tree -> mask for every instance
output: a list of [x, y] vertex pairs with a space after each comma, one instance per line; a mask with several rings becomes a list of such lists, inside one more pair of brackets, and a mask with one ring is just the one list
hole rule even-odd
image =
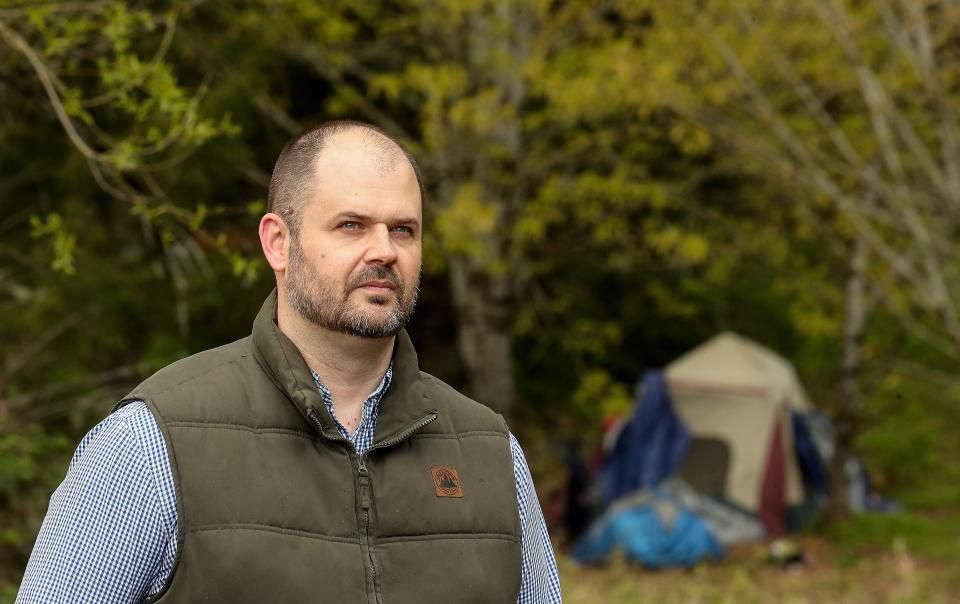
[[[9, 1], [0, 14], [0, 37], [11, 54], [7, 59], [10, 73], [25, 73], [31, 76], [6, 93], [8, 98], [18, 93], [24, 101], [35, 101], [44, 96], [48, 108], [75, 149], [81, 154], [102, 191], [158, 222], [167, 213], [187, 223], [195, 216], [172, 202], [161, 184], [163, 172], [177, 166], [191, 151], [218, 134], [232, 129], [228, 119], [215, 120], [201, 116], [198, 106], [207, 86], [201, 82], [194, 94], [178, 83], [172, 67], [165, 59], [174, 38], [179, 14], [192, 8], [190, 3], [175, 3], [165, 11], [114, 1], [53, 4]], [[25, 109], [25, 103], [13, 101], [8, 107], [10, 117]], [[64, 271], [70, 271], [68, 255], [62, 253], [57, 259]], [[49, 221], [38, 228], [55, 229]]]
[[[330, 92], [325, 103], [302, 116], [289, 111], [296, 101], [270, 92], [272, 119], [283, 127], [312, 119], [311, 115], [358, 116], [380, 124], [407, 142], [421, 158], [429, 188], [426, 211], [432, 223], [427, 242], [428, 272], [446, 274], [456, 314], [456, 332], [471, 394], [499, 411], [510, 414], [516, 402], [515, 338], [522, 314], [544, 295], [537, 272], [545, 267], [541, 249], [562, 246], [590, 257], [594, 253], [602, 266], [618, 264], [623, 272], [636, 260], [652, 252], [686, 265], [705, 262], [709, 244], [700, 227], [682, 225], [684, 194], [701, 179], [710, 145], [702, 130], [678, 124], [669, 111], [645, 97], [639, 67], [634, 65], [649, 22], [630, 2], [549, 4], [536, 1], [394, 3], [373, 8], [370, 4], [285, 2], [256, 5], [235, 18], [234, 41], [252, 35], [242, 24], [269, 22], [263, 42], [271, 51], [309, 68]], [[583, 333], [564, 332], [566, 340], [603, 338], [584, 322]], [[698, 175], [690, 179], [683, 167], [699, 164]]]
[[[173, 255], [197, 248], [194, 239], [206, 235], [199, 226], [209, 211], [203, 202], [190, 207], [168, 191], [168, 177], [190, 153], [217, 135], [235, 130], [228, 118], [204, 118], [198, 107], [207, 85], [200, 83], [193, 93], [178, 82], [172, 66], [166, 60], [181, 13], [192, 8], [191, 4], [176, 3], [165, 11], [124, 2], [44, 3], [11, 1], [0, 7], [0, 41], [7, 53], [0, 55], [4, 114], [0, 136], [11, 166], [19, 166], [18, 172], [4, 183], [8, 201], [16, 191], [44, 189], [41, 182], [50, 182], [50, 174], [77, 174], [72, 154], [79, 156], [102, 193], [124, 204], [148, 235], [145, 245], [153, 234], [170, 254], [168, 267], [175, 272]], [[76, 231], [82, 224], [72, 224], [57, 208], [44, 212], [41, 204], [11, 209], [3, 228], [12, 231], [28, 220], [32, 239], [50, 241], [53, 269], [65, 275], [75, 275]], [[17, 372], [76, 320], [68, 318], [36, 338], [25, 338], [22, 343], [8, 343], [12, 352], [0, 375], [0, 419], [5, 418], [7, 392]], [[6, 258], [21, 262], [21, 266], [6, 273], [3, 284], [14, 310], [34, 303], [44, 290], [43, 284], [18, 279], [31, 262], [20, 237], [9, 237], [0, 249]], [[31, 145], [41, 134], [51, 142], [45, 150]], [[71, 149], [64, 149], [51, 126], [60, 128]]]
[[[89, 2], [0, 2], [0, 262], [0, 346], [4, 351], [0, 369], [0, 599], [7, 599], [10, 581], [21, 571], [51, 488], [60, 477], [72, 443], [72, 423], [89, 426], [88, 415], [102, 416], [100, 404], [120, 395], [154, 365], [141, 360], [158, 354], [148, 329], [134, 329], [123, 337], [125, 312], [137, 304], [118, 283], [144, 286], [156, 271], [171, 278], [149, 300], [158, 331], [168, 326], [155, 311], [169, 300], [170, 283], [181, 295], [175, 305], [186, 309], [184, 267], [210, 270], [198, 243], [203, 241], [204, 204], [176, 189], [185, 157], [219, 135], [235, 131], [230, 119], [205, 117], [199, 106], [207, 86], [200, 79], [182, 84], [168, 58], [179, 20], [193, 3], [156, 4], [100, 0]], [[138, 361], [116, 354], [116, 345], [125, 340], [142, 346]], [[136, 292], [142, 305], [150, 287]], [[169, 333], [179, 332], [175, 321]]]
[[960, 13], [954, 5], [910, 0], [857, 3], [834, 0], [813, 0], [797, 3], [716, 2], [655, 10], [658, 36], [650, 52], [674, 58], [661, 84], [672, 87], [676, 105], [762, 171], [778, 175], [792, 202], [837, 253], [833, 263], [843, 267], [853, 257], [846, 308], [845, 357], [837, 415], [838, 470], [842, 469], [843, 455], [856, 436], [861, 398], [857, 394], [860, 336], [870, 307], [896, 318], [903, 332], [955, 361], [960, 359], [960, 277], [955, 233], [960, 223], [960, 206], [957, 202], [960, 175], [955, 108], [960, 92], [955, 85], [960, 68], [952, 43], [960, 23]]

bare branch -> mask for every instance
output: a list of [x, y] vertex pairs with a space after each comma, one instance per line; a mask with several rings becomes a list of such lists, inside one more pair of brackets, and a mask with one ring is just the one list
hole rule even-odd
[[[840, 127], [825, 109], [821, 101], [775, 45], [765, 38], [765, 52], [773, 61], [776, 67], [792, 87], [794, 92], [840, 152], [842, 157], [858, 171], [865, 163]], [[737, 4], [736, 9], [743, 25], [757, 33], [756, 19], [747, 13], [743, 6]]]
[[92, 149], [80, 135], [66, 111], [58, 93], [55, 78], [40, 58], [38, 53], [18, 34], [0, 20], [0, 36], [13, 48], [25, 56], [35, 71], [61, 124], [72, 143], [84, 156], [93, 161], [104, 162], [105, 156]]
[[[44, 331], [37, 337], [26, 343], [20, 350], [9, 356], [0, 374], [0, 399], [2, 399], [4, 393], [18, 371], [24, 367], [31, 359], [47, 347], [58, 337], [79, 321], [79, 315], [74, 314]], [[0, 415], [3, 415], [2, 400], [0, 401]]]
[[[826, 110], [814, 91], [796, 71], [777, 46], [765, 37], [765, 54], [771, 58], [781, 75], [785, 78], [808, 111], [812, 115], [853, 171], [862, 173], [868, 179], [868, 183], [880, 199], [887, 201], [892, 206], [898, 206], [898, 196], [884, 180], [873, 170], [865, 170], [866, 162], [837, 123]], [[904, 177], [896, 149], [889, 144], [890, 139], [889, 130], [884, 119], [871, 111], [872, 120], [879, 131], [883, 130], [887, 144], [883, 145], [884, 155], [893, 167], [891, 172], [895, 174], [902, 189]], [[755, 33], [760, 33], [756, 25], [757, 20], [747, 13], [744, 8], [738, 5], [737, 10], [743, 25]], [[928, 200], [926, 195], [914, 192], [911, 196], [915, 202], [922, 203], [929, 209], [934, 209], [938, 205]], [[891, 227], [896, 225], [888, 222]], [[876, 122], [882, 121], [882, 125]]]
[[939, 166], [909, 121], [902, 114], [860, 51], [850, 33], [849, 17], [840, 0], [820, 0], [815, 3], [822, 22], [830, 28], [847, 57], [857, 68], [865, 88], [865, 92], [872, 95], [875, 103], [889, 118], [897, 134], [926, 173], [931, 182], [945, 199], [956, 200], [956, 193], [950, 190], [949, 183]]
[[[840, 18], [833, 25], [835, 37], [841, 40], [845, 55], [854, 60], [880, 153], [893, 182], [892, 187], [872, 166], [860, 169], [860, 180], [900, 216], [898, 220], [873, 203], [853, 199], [836, 179], [828, 161], [834, 164], [834, 158], [828, 158], [797, 134], [745, 68], [731, 48], [715, 34], [715, 28], [704, 25], [704, 30], [730, 70], [746, 90], [754, 111], [753, 121], [758, 115], [788, 154], [786, 165], [797, 168], [795, 176], [832, 200], [843, 213], [869, 248], [891, 268], [898, 279], [909, 284], [924, 307], [940, 316], [955, 346], [960, 350], [960, 312], [947, 284], [941, 254], [954, 252], [929, 217], [922, 214], [921, 209], [930, 207], [926, 193], [913, 187], [901, 158], [896, 138], [907, 139], [913, 133], [911, 124], [897, 126], [896, 122], [905, 120], [867, 64], [861, 60], [853, 41], [848, 39], [847, 25]], [[847, 164], [861, 163], [861, 157], [832, 120], [812, 91], [777, 51], [771, 55], [778, 69], [791, 84], [794, 91], [827, 134]], [[888, 234], [877, 230], [873, 222], [878, 220], [908, 237], [909, 247], [902, 248]], [[930, 156], [917, 138], [913, 152], [924, 163]], [[834, 14], [820, 2], [822, 21]], [[925, 166], [928, 175], [938, 176], [938, 166]], [[746, 17], [740, 10], [741, 21]], [[740, 136], [733, 139], [741, 144]], [[912, 145], [906, 140], [908, 150]], [[922, 269], [918, 272], [916, 261]]]
[[[43, 9], [53, 13], [97, 12], [103, 8], [108, 3], [103, 1], [92, 1], [88, 2], [43, 3]], [[12, 8], [8, 9], [0, 9], [0, 18], [7, 17], [20, 17], [28, 15], [28, 10], [20, 8]]]
[[240, 170], [247, 180], [261, 187], [269, 187], [271, 175], [257, 166], [249, 162], [246, 162], [240, 165]]
[[[30, 408], [31, 419], [38, 419], [32, 414], [49, 415], [49, 410], [58, 406], [49, 403], [70, 394], [88, 392], [93, 389], [100, 388], [114, 384], [131, 382], [135, 384], [136, 380], [152, 369], [144, 363], [135, 363], [86, 376], [82, 379], [45, 386], [33, 391], [4, 400], [10, 411], [16, 412], [23, 409]], [[67, 404], [74, 402], [74, 398], [67, 398]], [[41, 408], [37, 406], [46, 402]]]
[[[373, 120], [395, 136], [408, 141], [416, 141], [396, 120], [367, 99], [366, 95], [345, 79], [344, 75], [331, 68], [322, 50], [314, 45], [307, 45], [297, 44], [285, 49], [291, 55], [305, 61], [317, 74], [327, 79], [337, 87], [338, 92], [349, 97], [350, 102], [355, 104]], [[352, 75], [363, 80], [367, 80], [366, 74], [357, 66], [348, 66], [344, 69]]]
[[116, 184], [109, 181], [108, 176], [112, 171], [105, 173], [100, 164], [88, 158], [87, 162], [91, 173], [100, 188], [112, 197], [118, 200], [131, 203], [145, 200], [145, 197], [134, 190], [126, 183], [122, 179]]
[[846, 215], [863, 239], [877, 255], [881, 257], [905, 280], [921, 288], [923, 284], [916, 281], [915, 272], [910, 262], [891, 248], [864, 217], [857, 204], [816, 161], [801, 139], [791, 129], [784, 118], [778, 114], [766, 97], [746, 71], [732, 50], [721, 40], [712, 34], [708, 33], [730, 68], [747, 89], [759, 115], [767, 121], [774, 133], [803, 168], [799, 177], [808, 180], [820, 191], [836, 202]]
[[931, 39], [929, 25], [923, 4], [915, 1], [905, 1], [907, 12], [913, 22], [917, 41], [917, 55], [920, 66], [921, 78], [934, 101], [940, 117], [940, 132], [943, 160], [954, 202], [960, 204], [960, 145], [957, 138], [957, 118], [951, 102], [945, 98], [939, 83], [939, 70]]
[[945, 388], [954, 389], [960, 388], [960, 378], [955, 373], [934, 369], [926, 365], [922, 365], [914, 362], [903, 359], [896, 358], [891, 360], [894, 368], [903, 373], [914, 376], [916, 378], [936, 383]]
[[300, 134], [303, 130], [303, 126], [288, 113], [277, 103], [273, 100], [267, 92], [261, 90], [254, 98], [254, 104], [257, 109], [292, 136]]

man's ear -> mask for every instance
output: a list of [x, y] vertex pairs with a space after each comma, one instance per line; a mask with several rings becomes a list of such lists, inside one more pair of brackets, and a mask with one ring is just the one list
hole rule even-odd
[[284, 272], [288, 264], [288, 258], [289, 228], [280, 216], [274, 213], [267, 213], [261, 219], [259, 226], [259, 236], [264, 254], [268, 263], [275, 272]]

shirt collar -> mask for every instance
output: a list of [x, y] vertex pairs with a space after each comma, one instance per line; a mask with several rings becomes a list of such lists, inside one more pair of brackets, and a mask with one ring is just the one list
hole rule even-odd
[[[393, 361], [391, 360], [386, 372], [377, 387], [366, 398], [363, 403], [364, 409], [364, 415], [368, 415], [368, 411], [375, 411], [379, 403], [389, 388], [393, 377]], [[315, 370], [311, 369], [310, 371], [316, 386], [322, 395], [329, 409], [332, 405], [332, 397], [328, 389], [322, 382], [320, 375]]]

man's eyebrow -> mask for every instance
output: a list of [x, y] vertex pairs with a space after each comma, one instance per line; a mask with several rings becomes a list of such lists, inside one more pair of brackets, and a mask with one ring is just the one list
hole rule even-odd
[[[352, 211], [343, 211], [334, 216], [334, 220], [350, 219], [365, 222], [377, 222], [376, 218], [370, 215]], [[390, 221], [394, 224], [407, 225], [414, 225], [419, 226], [420, 222], [418, 218], [414, 217], [395, 217]]]
[[365, 214], [360, 213], [353, 211], [345, 211], [341, 212], [334, 216], [334, 220], [346, 219], [350, 219], [369, 222], [374, 220], [372, 216]]

